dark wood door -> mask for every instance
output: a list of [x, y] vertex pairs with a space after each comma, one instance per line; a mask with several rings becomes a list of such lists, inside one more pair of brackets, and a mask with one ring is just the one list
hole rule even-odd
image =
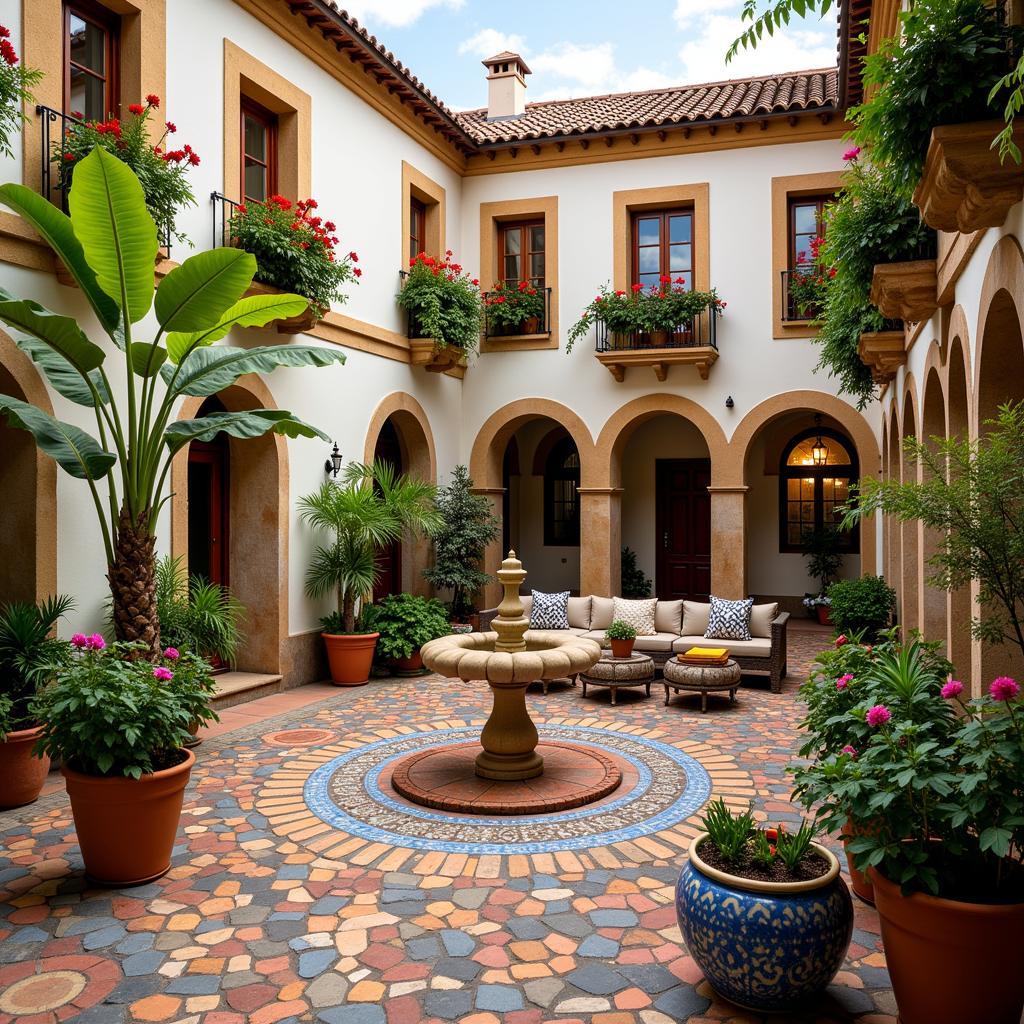
[[189, 447], [188, 464], [188, 562], [190, 574], [199, 576], [208, 581], [225, 586], [229, 585], [229, 489], [228, 480], [229, 450], [226, 435], [211, 442], [192, 441]]
[[656, 589], [658, 598], [707, 601], [710, 593], [711, 532], [710, 523], [710, 496], [707, 489], [710, 482], [710, 459], [657, 459], [656, 464], [656, 532], [657, 546]]
[[[373, 596], [375, 602], [388, 595], [402, 593], [402, 542], [398, 540], [377, 550], [377, 562], [379, 573]], [[386, 420], [382, 428], [374, 451], [374, 460], [390, 463], [397, 474], [403, 472], [401, 449], [397, 432], [390, 420]]]

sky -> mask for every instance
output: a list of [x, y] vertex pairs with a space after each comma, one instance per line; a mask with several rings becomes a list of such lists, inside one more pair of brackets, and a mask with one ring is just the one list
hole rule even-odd
[[641, 5], [632, 0], [519, 0], [515, 3], [486, 0], [339, 0], [339, 5], [355, 17], [451, 108], [458, 110], [486, 105], [485, 71], [479, 61], [506, 48], [523, 54], [533, 73], [528, 79], [528, 101], [584, 96], [833, 66], [836, 61], [836, 24], [834, 19], [793, 21], [787, 31], [760, 44], [756, 50], [743, 51], [727, 66], [723, 57], [730, 43], [742, 30], [742, 0], [649, 0]]

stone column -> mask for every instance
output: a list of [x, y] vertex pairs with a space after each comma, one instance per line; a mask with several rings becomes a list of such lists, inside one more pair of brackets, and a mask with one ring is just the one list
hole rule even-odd
[[580, 541], [580, 595], [613, 596], [619, 594], [621, 579], [621, 502], [622, 488], [610, 487], [579, 487], [581, 536]]
[[[504, 488], [472, 487], [471, 493], [486, 496], [490, 502], [492, 511], [497, 517], [500, 524], [497, 537], [486, 547], [482, 569], [493, 577], [496, 571], [500, 568], [504, 555], [502, 548], [503, 505]], [[502, 587], [496, 580], [487, 585], [478, 599], [478, 609], [488, 609], [496, 607], [502, 597]]]
[[715, 596], [731, 599], [747, 598], [746, 565], [745, 500], [747, 486], [712, 486], [707, 487], [711, 498], [711, 591]]

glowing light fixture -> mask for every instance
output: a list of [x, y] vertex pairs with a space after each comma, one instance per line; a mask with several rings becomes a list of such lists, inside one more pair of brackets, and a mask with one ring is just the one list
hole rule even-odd
[[816, 425], [818, 429], [818, 436], [812, 448], [812, 459], [815, 466], [823, 466], [827, 464], [828, 456], [828, 447], [823, 440], [820, 429], [821, 427], [821, 415], [816, 413], [815, 418]]

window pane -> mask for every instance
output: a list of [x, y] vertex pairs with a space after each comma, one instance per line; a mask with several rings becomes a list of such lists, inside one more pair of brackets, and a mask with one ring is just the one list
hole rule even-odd
[[504, 257], [504, 278], [507, 282], [516, 281], [520, 278], [520, 257], [514, 255]]
[[652, 272], [656, 273], [659, 271], [660, 259], [659, 249], [652, 247], [640, 248], [638, 255], [639, 261], [639, 269], [641, 276]]
[[[817, 441], [816, 436], [805, 439], [795, 446], [787, 459], [787, 466], [814, 466], [813, 449]], [[848, 449], [839, 441], [832, 437], [823, 437], [822, 441], [826, 448], [826, 461], [820, 465], [851, 465], [851, 459]]]
[[691, 246], [687, 245], [672, 245], [670, 248], [670, 256], [669, 265], [670, 273], [674, 275], [679, 272], [692, 270], [692, 262], [691, 258], [692, 252]]
[[521, 232], [518, 228], [513, 230], [508, 230], [504, 233], [505, 241], [505, 254], [519, 254], [521, 250]]
[[69, 16], [70, 28], [70, 44], [69, 49], [71, 61], [100, 75], [105, 76], [106, 33], [99, 27], [71, 12]]
[[531, 255], [530, 260], [530, 277], [536, 279], [543, 279], [545, 274], [545, 258], [543, 253], [536, 253]]
[[652, 273], [641, 273], [639, 276], [639, 283], [646, 287], [652, 284], [658, 285], [660, 281], [660, 272], [656, 272]]
[[245, 154], [265, 163], [267, 159], [267, 133], [265, 125], [260, 121], [246, 114], [245, 119]]
[[530, 250], [536, 252], [543, 252], [545, 245], [544, 234], [545, 234], [543, 226], [530, 227]]
[[670, 217], [669, 222], [669, 243], [686, 242], [691, 242], [691, 231], [692, 223], [690, 215], [679, 215]]
[[247, 158], [245, 168], [245, 198], [251, 200], [264, 201], [267, 197], [266, 169], [263, 165], [250, 162]]
[[104, 120], [107, 116], [104, 81], [89, 74], [72, 67], [71, 75], [68, 112], [74, 111], [80, 113], [88, 120]]
[[800, 234], [808, 233], [813, 234], [817, 234], [817, 204], [794, 206], [794, 227], [795, 233]]
[[660, 242], [660, 219], [643, 219], [637, 221], [637, 229], [638, 243], [640, 246], [649, 245], [658, 245]]

